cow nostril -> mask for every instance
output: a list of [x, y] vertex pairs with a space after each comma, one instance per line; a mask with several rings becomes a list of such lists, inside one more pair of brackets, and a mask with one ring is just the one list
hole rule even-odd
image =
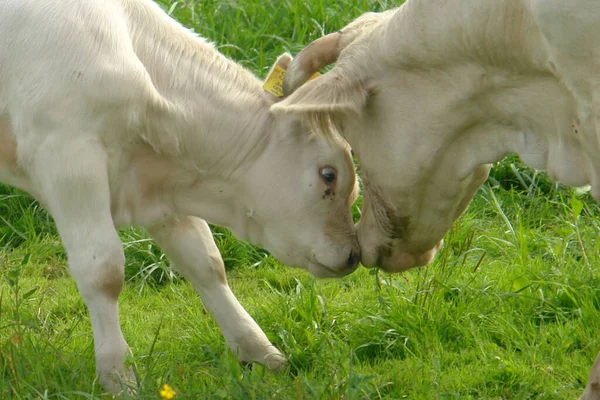
[[360, 255], [356, 253], [353, 251], [351, 251], [348, 260], [347, 265], [348, 269], [355, 269], [358, 264], [360, 260]]

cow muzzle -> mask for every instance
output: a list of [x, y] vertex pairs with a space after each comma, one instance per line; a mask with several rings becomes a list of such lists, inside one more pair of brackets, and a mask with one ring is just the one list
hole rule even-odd
[[432, 248], [424, 252], [409, 252], [386, 248], [379, 249], [379, 256], [376, 265], [388, 273], [398, 273], [415, 267], [424, 266], [431, 262], [443, 244], [443, 240], [442, 240]]
[[309, 272], [317, 278], [339, 278], [354, 272], [358, 267], [360, 260], [360, 248], [351, 250], [347, 258], [343, 262], [336, 265], [329, 265], [319, 262], [316, 256], [313, 256], [308, 268]]

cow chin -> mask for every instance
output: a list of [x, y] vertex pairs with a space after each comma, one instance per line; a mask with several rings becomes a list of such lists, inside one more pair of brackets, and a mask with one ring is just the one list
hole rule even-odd
[[[359, 264], [360, 254], [360, 250], [351, 250], [347, 259], [339, 260], [330, 252], [322, 253], [318, 254], [314, 253], [308, 263], [307, 270], [314, 276], [318, 278], [338, 278], [349, 274], [355, 271]], [[319, 258], [320, 255], [329, 261], [328, 263], [323, 262]]]
[[331, 278], [339, 278], [349, 274], [357, 268], [350, 268], [336, 269], [330, 268], [324, 265], [317, 262], [312, 262], [308, 264], [307, 270], [315, 277], [320, 279]]
[[416, 267], [425, 266], [431, 262], [443, 244], [443, 239], [434, 247], [424, 252], [411, 252], [392, 250], [387, 249], [379, 254], [382, 255], [379, 262], [376, 264], [388, 273], [398, 273]]
[[304, 254], [300, 251], [290, 251], [278, 252], [275, 248], [271, 247], [270, 253], [279, 261], [291, 267], [305, 270], [317, 278], [339, 278], [347, 275], [355, 271], [358, 267], [360, 260], [360, 249], [357, 244], [356, 246], [344, 246], [342, 250], [332, 249], [326, 250], [320, 249], [321, 251], [314, 250], [308, 255]]

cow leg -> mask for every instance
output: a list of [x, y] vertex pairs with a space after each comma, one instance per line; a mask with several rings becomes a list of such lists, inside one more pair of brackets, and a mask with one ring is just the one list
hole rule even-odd
[[53, 216], [67, 254], [69, 267], [77, 283], [78, 288], [89, 310], [93, 332], [97, 372], [100, 384], [111, 393], [120, 393], [122, 380], [128, 381], [132, 378], [124, 373], [124, 358], [129, 349], [120, 330], [118, 311], [118, 297], [122, 288], [124, 276], [124, 254], [121, 242], [113, 223], [110, 207], [109, 188], [105, 153], [102, 146], [89, 137], [75, 138], [69, 136], [68, 140], [48, 140], [38, 146], [29, 164], [30, 174], [39, 191], [38, 195]]
[[600, 352], [596, 358], [588, 377], [588, 382], [583, 395], [580, 400], [600, 400]]
[[261, 329], [241, 305], [229, 288], [226, 277], [223, 261], [207, 224], [204, 220], [192, 217], [175, 217], [165, 222], [158, 224], [150, 229], [151, 234], [169, 257], [177, 270], [181, 272], [192, 284], [200, 296], [204, 304], [217, 322], [231, 349], [243, 363], [253, 361], [262, 363], [275, 370], [279, 369], [284, 364], [285, 359], [278, 349], [271, 343]]

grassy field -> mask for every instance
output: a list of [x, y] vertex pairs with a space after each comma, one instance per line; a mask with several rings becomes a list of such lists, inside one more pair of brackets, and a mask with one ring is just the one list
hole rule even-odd
[[[214, 230], [227, 266], [231, 286], [243, 305], [289, 359], [289, 369], [275, 374], [258, 365], [243, 368], [226, 347], [222, 336], [189, 284], [169, 271], [168, 262], [144, 232], [135, 229], [121, 231], [127, 257], [127, 283], [120, 303], [123, 331], [136, 357], [131, 360], [140, 381], [139, 398], [157, 398], [160, 385], [167, 382], [181, 399], [572, 399], [582, 392], [589, 368], [600, 346], [599, 206], [584, 194], [551, 185], [543, 175], [532, 172], [511, 158], [494, 168], [491, 178], [478, 193], [470, 208], [447, 236], [445, 247], [429, 267], [394, 276], [363, 269], [341, 280], [317, 281], [305, 273], [282, 266], [265, 252], [238, 241], [220, 227]], [[95, 382], [92, 335], [86, 309], [67, 270], [64, 253], [51, 218], [28, 195], [0, 185], [0, 398], [35, 399], [109, 398]], [[186, 1], [161, 2], [178, 20], [217, 43], [220, 50], [263, 77], [278, 53], [297, 50], [324, 32], [335, 31], [363, 11], [390, 8], [395, 2], [366, 0], [350, 2], [314, 0], [259, 1], [255, 0]]]

